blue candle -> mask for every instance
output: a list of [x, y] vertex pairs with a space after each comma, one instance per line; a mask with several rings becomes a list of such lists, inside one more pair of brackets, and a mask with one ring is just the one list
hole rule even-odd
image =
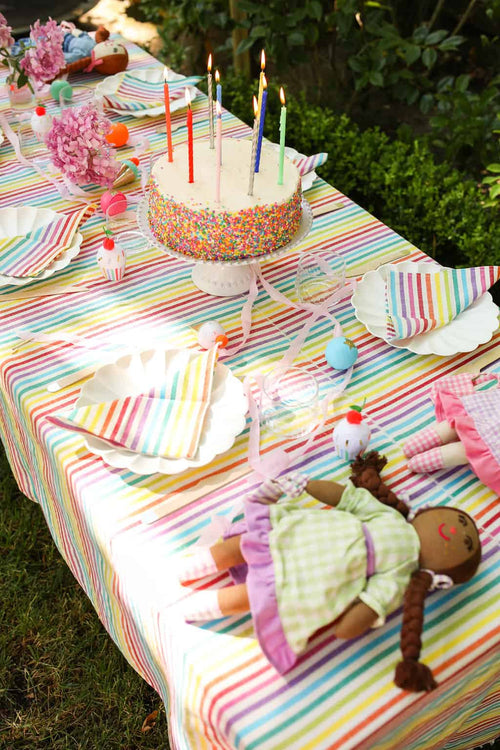
[[255, 172], [259, 172], [261, 151], [265, 118], [267, 97], [267, 82], [264, 76], [264, 80], [261, 107], [259, 118], [259, 131], [258, 135], [257, 148], [255, 168]]
[[216, 91], [216, 99], [219, 103], [219, 104], [222, 108], [222, 88], [220, 82], [220, 75], [218, 70], [215, 71]]

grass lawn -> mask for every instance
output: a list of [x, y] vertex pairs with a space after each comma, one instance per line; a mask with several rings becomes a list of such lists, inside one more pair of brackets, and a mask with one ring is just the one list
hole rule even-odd
[[[54, 545], [40, 508], [22, 495], [18, 490], [3, 452], [0, 447], [0, 749], [5, 750], [68, 750], [72, 749], [107, 750], [166, 750], [168, 743], [165, 717], [160, 698], [127, 663], [102, 626], [94, 610]], [[144, 719], [154, 710], [160, 710], [156, 724], [148, 733], [141, 731]]]

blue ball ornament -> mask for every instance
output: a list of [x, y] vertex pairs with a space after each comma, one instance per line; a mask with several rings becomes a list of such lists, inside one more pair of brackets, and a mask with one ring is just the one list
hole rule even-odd
[[346, 370], [356, 362], [358, 354], [357, 348], [351, 340], [343, 336], [339, 336], [332, 339], [327, 345], [325, 355], [327, 362], [333, 369], [340, 370]]

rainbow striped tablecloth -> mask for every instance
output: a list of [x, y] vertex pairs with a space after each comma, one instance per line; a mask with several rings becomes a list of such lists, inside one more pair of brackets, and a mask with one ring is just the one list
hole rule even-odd
[[[384, 627], [352, 642], [336, 641], [328, 627], [317, 633], [297, 667], [284, 678], [276, 673], [259, 650], [248, 615], [196, 626], [183, 623], [178, 602], [189, 593], [175, 582], [175, 555], [195, 542], [218, 514], [229, 519], [241, 495], [253, 486], [245, 472], [249, 425], [230, 449], [208, 466], [172, 476], [139, 476], [125, 469], [113, 469], [85, 450], [81, 437], [51, 425], [45, 417], [75, 405], [80, 383], [50, 394], [48, 383], [101, 359], [98, 351], [81, 349], [67, 343], [27, 344], [13, 352], [15, 327], [53, 333], [60, 331], [85, 335], [106, 352], [139, 343], [176, 347], [196, 347], [195, 327], [208, 319], [219, 320], [235, 344], [241, 335], [240, 314], [245, 297], [215, 298], [202, 293], [191, 283], [191, 266], [133, 238], [125, 280], [112, 285], [100, 277], [94, 258], [103, 236], [103, 219], [98, 213], [85, 226], [81, 253], [52, 279], [87, 283], [84, 294], [9, 301], [5, 288], [0, 295], [0, 431], [12, 469], [23, 492], [40, 503], [57, 546], [94, 605], [108, 631], [134, 668], [160, 693], [167, 707], [172, 746], [178, 750], [213, 748], [280, 750], [468, 749], [494, 738], [499, 733], [500, 697], [500, 502], [464, 467], [432, 477], [409, 475], [400, 447], [405, 437], [432, 421], [429, 387], [436, 378], [455, 371], [499, 347], [500, 333], [474, 353], [444, 358], [418, 355], [390, 347], [368, 333], [346, 301], [335, 309], [345, 334], [356, 342], [360, 356], [347, 392], [331, 408], [326, 424], [308, 452], [291, 468], [304, 469], [312, 476], [346, 479], [349, 467], [332, 455], [331, 430], [349, 404], [367, 400], [366, 412], [373, 430], [371, 446], [389, 457], [385, 478], [396, 491], [408, 495], [412, 505], [452, 502], [472, 514], [480, 525], [485, 557], [478, 574], [468, 585], [428, 596], [422, 658], [432, 667], [440, 688], [428, 695], [409, 695], [395, 688], [391, 679], [397, 661], [401, 612], [394, 613]], [[397, 253], [421, 260], [426, 256], [320, 179], [306, 195], [314, 206], [342, 198], [344, 209], [315, 218], [311, 233], [296, 251], [263, 265], [263, 274], [285, 294], [292, 296], [298, 250], [331, 246], [346, 257], [348, 273], [365, 261], [383, 262]], [[275, 302], [261, 289], [255, 304], [251, 336], [240, 352], [226, 361], [238, 377], [269, 370], [305, 323], [306, 314]], [[9, 143], [0, 146], [1, 207], [32, 205], [67, 211], [72, 206], [30, 168], [19, 164]], [[298, 360], [316, 374], [324, 394], [339, 377], [325, 365], [324, 350], [331, 333], [322, 319], [313, 326]], [[112, 117], [127, 123], [132, 135], [149, 137], [149, 150], [139, 158], [145, 162], [165, 149], [165, 136], [156, 132], [163, 118]], [[196, 499], [153, 523], [146, 523], [148, 513], [190, 491]], [[194, 101], [195, 137], [207, 137], [204, 96]], [[159, 63], [129, 43], [132, 69]], [[225, 135], [250, 131], [224, 111]], [[174, 147], [186, 137], [185, 128], [174, 131]], [[230, 471], [233, 480], [220, 487], [220, 475]], [[174, 126], [183, 122], [184, 112], [173, 113]], [[99, 79], [91, 75], [74, 80], [89, 84]], [[228, 583], [222, 574], [208, 585]], [[25, 153], [29, 157], [34, 144], [28, 140]]]

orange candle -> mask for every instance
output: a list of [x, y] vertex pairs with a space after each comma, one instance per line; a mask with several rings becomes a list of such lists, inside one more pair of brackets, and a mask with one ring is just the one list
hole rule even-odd
[[168, 161], [173, 162], [172, 130], [171, 124], [170, 109], [169, 88], [167, 83], [168, 71], [166, 67], [164, 69], [164, 93], [165, 111], [166, 127], [167, 139]]
[[188, 108], [187, 111], [187, 120], [188, 142], [188, 166], [189, 176], [188, 180], [190, 184], [194, 182], [193, 146], [193, 117], [189, 89], [185, 88], [185, 100]]

